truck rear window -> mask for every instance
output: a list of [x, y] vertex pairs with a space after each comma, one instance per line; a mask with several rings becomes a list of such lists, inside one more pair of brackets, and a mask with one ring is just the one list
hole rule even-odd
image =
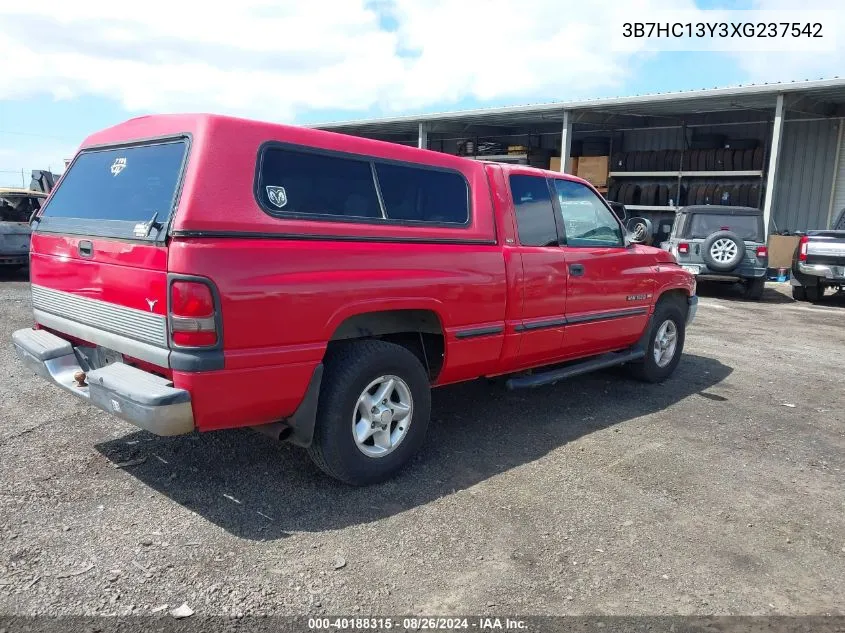
[[741, 239], [749, 241], [759, 241], [762, 237], [762, 222], [760, 216], [750, 215], [736, 215], [706, 214], [693, 214], [689, 222], [688, 237], [692, 239], [699, 238], [705, 238], [717, 231], [728, 230], [737, 234]]
[[[179, 140], [131, 147], [84, 151], [80, 154], [60, 181], [56, 190], [40, 216], [42, 223], [39, 230], [49, 226], [65, 231], [132, 237], [142, 237], [135, 232], [135, 225], [150, 222], [154, 217], [156, 222], [166, 226], [173, 210], [187, 147], [187, 141]], [[149, 237], [157, 236], [154, 230]]]

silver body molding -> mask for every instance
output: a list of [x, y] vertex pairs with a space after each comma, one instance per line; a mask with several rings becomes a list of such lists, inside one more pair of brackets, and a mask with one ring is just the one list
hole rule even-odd
[[67, 319], [76, 323], [89, 326], [154, 346], [164, 348], [168, 347], [167, 321], [165, 316], [52, 289], [32, 283], [32, 307], [41, 313], [47, 313]]

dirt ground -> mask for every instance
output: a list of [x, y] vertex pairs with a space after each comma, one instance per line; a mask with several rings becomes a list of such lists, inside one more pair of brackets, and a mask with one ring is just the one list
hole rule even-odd
[[746, 302], [730, 290], [704, 288], [697, 320], [688, 332], [684, 358], [674, 376], [663, 385], [647, 386], [625, 379], [618, 371], [604, 372], [535, 391], [511, 392], [482, 381], [435, 391], [432, 426], [423, 452], [395, 481], [355, 490], [321, 476], [302, 450], [245, 430], [163, 439], [139, 431], [30, 375], [13, 356], [10, 332], [32, 322], [26, 279], [6, 277], [0, 283], [0, 517], [0, 614], [143, 614], [187, 604], [199, 614], [462, 614], [495, 612], [522, 614], [844, 614], [845, 605], [845, 301], [831, 298], [822, 306], [793, 303], [787, 285], [769, 284], [763, 302]]

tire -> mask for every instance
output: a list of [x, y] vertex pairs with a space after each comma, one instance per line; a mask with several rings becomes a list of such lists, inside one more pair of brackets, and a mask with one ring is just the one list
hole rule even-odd
[[805, 289], [803, 286], [792, 286], [792, 296], [794, 300], [799, 301], [807, 301], [807, 297]]
[[[387, 480], [398, 472], [420, 448], [423, 443], [429, 422], [431, 405], [430, 383], [427, 373], [419, 359], [409, 350], [396, 344], [373, 340], [343, 343], [327, 355], [319, 400], [313, 441], [307, 451], [317, 466], [329, 476], [351, 485], [367, 485]], [[410, 395], [410, 419], [385, 422], [399, 438], [395, 446], [382, 456], [369, 456], [358, 445], [353, 434], [354, 419], [361, 415], [357, 412], [359, 399], [376, 379], [386, 376], [398, 377], [404, 384], [404, 396], [397, 385], [388, 400], [397, 404]], [[400, 423], [407, 422], [405, 434], [401, 435]], [[372, 435], [373, 451], [379, 450]], [[387, 416], [393, 407], [384, 407]]]
[[807, 300], [814, 303], [821, 301], [824, 295], [824, 291], [823, 286], [818, 284], [816, 285], [812, 285], [804, 286], [804, 289]]
[[[635, 378], [642, 381], [652, 383], [662, 382], [672, 374], [679, 363], [683, 349], [685, 337], [685, 316], [679, 301], [675, 299], [664, 299], [659, 301], [652, 318], [650, 330], [645, 343], [646, 356], [640, 361], [626, 365], [631, 375]], [[656, 359], [655, 346], [657, 336], [666, 322], [672, 322], [675, 332], [675, 347], [669, 362], [661, 366]]]
[[[744, 241], [731, 231], [716, 231], [705, 238], [701, 248], [701, 257], [710, 269], [719, 272], [728, 272], [734, 270], [746, 255], [746, 247]], [[731, 241], [735, 245], [732, 249], [730, 245]], [[715, 256], [713, 251], [715, 246]]]
[[738, 205], [745, 207], [749, 206], [749, 200], [750, 184], [745, 184], [739, 185], [740, 191], [738, 201]]
[[698, 164], [697, 169], [700, 171], [705, 171], [709, 170], [708, 163], [708, 158], [707, 160], [709, 150], [703, 149], [699, 151], [698, 160]]
[[759, 277], [746, 280], [743, 295], [745, 299], [754, 300], [761, 300], [765, 286], [765, 277]]
[[625, 171], [626, 167], [626, 158], [625, 154], [621, 152], [616, 152], [611, 159], [611, 164], [610, 171]]
[[648, 157], [648, 153], [644, 151], [636, 152], [635, 161], [635, 167], [634, 171], [642, 172], [643, 171], [647, 171]]
[[757, 139], [735, 139], [728, 142], [733, 149], [738, 150], [754, 149], [758, 147], [759, 143]]

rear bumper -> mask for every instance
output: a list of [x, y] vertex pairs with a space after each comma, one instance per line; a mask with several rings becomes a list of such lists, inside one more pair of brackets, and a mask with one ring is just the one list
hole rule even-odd
[[195, 427], [190, 394], [185, 390], [173, 387], [172, 382], [162, 377], [119, 362], [87, 372], [87, 385], [78, 387], [73, 375], [82, 370], [76, 353], [70, 342], [44, 330], [22, 329], [13, 333], [12, 339], [17, 355], [30, 370], [101, 409], [152, 433], [163, 436], [179, 435], [192, 432]]
[[803, 262], [798, 262], [798, 270], [801, 274], [830, 280], [833, 281], [845, 282], [845, 265], [808, 264]]

